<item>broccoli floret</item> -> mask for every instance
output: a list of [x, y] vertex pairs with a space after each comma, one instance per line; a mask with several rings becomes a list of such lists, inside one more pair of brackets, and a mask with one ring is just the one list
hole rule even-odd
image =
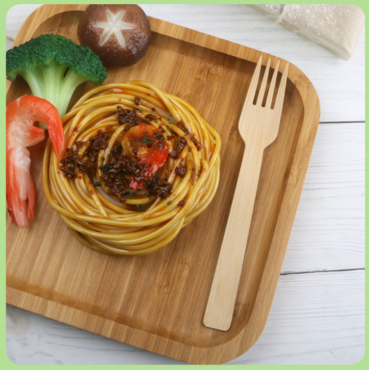
[[53, 104], [58, 110], [61, 117], [65, 114], [72, 96], [75, 90], [81, 83], [89, 81], [97, 85], [101, 85], [107, 76], [107, 72], [100, 59], [89, 47], [85, 47], [78, 45], [71, 40], [60, 35], [50, 34], [45, 34], [11, 49], [6, 52], [6, 73], [9, 80], [14, 81], [17, 75], [22, 76], [28, 84], [31, 90], [33, 95], [44, 98]]

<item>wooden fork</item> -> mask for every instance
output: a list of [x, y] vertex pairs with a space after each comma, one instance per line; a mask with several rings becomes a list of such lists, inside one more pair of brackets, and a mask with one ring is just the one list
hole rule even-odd
[[273, 109], [272, 102], [280, 60], [276, 65], [270, 85], [265, 105], [262, 105], [267, 83], [270, 65], [270, 58], [267, 64], [257, 99], [256, 104], [254, 103], [261, 67], [262, 57], [260, 57], [251, 81], [239, 122], [239, 131], [245, 143], [245, 149], [239, 175], [216, 269], [209, 297], [203, 322], [205, 326], [216, 329], [226, 331], [230, 328], [237, 294], [255, 201], [262, 162], [264, 149], [276, 139], [278, 133], [285, 93], [288, 70], [288, 62], [285, 66]]

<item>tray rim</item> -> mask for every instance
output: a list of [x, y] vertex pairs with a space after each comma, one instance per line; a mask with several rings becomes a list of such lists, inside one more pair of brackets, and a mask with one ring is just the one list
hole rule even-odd
[[[257, 293], [255, 308], [262, 304], [268, 307], [267, 312], [260, 325], [252, 340], [247, 340], [248, 336], [246, 326], [235, 336], [220, 344], [207, 347], [194, 346], [122, 324], [85, 311], [81, 311], [73, 307], [56, 302], [10, 286], [7, 278], [6, 302], [16, 306], [61, 322], [123, 342], [133, 346], [182, 361], [198, 364], [218, 364], [227, 362], [239, 356], [251, 348], [263, 332], [271, 306], [280, 274], [274, 272], [273, 279], [270, 283], [270, 293], [267, 297]], [[271, 244], [279, 245], [279, 253], [268, 253], [265, 271], [269, 270], [269, 266], [280, 272], [307, 170], [319, 122], [320, 112], [319, 99], [316, 91], [309, 79], [298, 67], [290, 63], [289, 78], [300, 94], [305, 112], [294, 155], [276, 226], [276, 230], [280, 228], [285, 231], [279, 239], [274, 232]], [[272, 58], [272, 65], [278, 60], [285, 60], [258, 50], [258, 57], [255, 49], [155, 18], [149, 17], [152, 31], [169, 37], [225, 54], [257, 64], [259, 55]], [[88, 5], [66, 4], [67, 5], [54, 4], [44, 5], [34, 11], [23, 24], [16, 38], [12, 47], [16, 46], [32, 37], [38, 27], [49, 18], [62, 13], [72, 11], [84, 11]], [[106, 322], [111, 322], [123, 330], [114, 330], [121, 335], [115, 335], [103, 328], [93, 331], [86, 316], [93, 320], [102, 319]], [[203, 40], [193, 41], [196, 34], [206, 36]], [[6, 95], [12, 83], [6, 79]], [[250, 318], [252, 321], [258, 311], [254, 308]], [[75, 319], [61, 320], [62, 315], [72, 317]], [[286, 217], [281, 216], [288, 205], [290, 212], [286, 212]], [[307, 112], [312, 111], [313, 115], [309, 120]], [[261, 286], [266, 280], [263, 275], [261, 282]], [[79, 320], [79, 315], [84, 315], [84, 320]], [[24, 33], [31, 37], [20, 37]], [[281, 63], [280, 72], [285, 63]], [[291, 194], [295, 195], [293, 203]], [[209, 362], [208, 357], [214, 358]], [[288, 201], [286, 194], [290, 194]], [[142, 332], [138, 339], [138, 332]], [[154, 341], [154, 345], [149, 344]]]

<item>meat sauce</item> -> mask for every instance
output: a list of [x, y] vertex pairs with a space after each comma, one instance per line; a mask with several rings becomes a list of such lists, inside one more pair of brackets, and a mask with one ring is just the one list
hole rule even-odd
[[181, 154], [183, 150], [187, 144], [187, 142], [185, 138], [181, 137], [177, 142], [175, 142], [174, 146], [174, 150], [170, 153], [170, 157], [174, 159], [178, 159]]
[[[167, 149], [166, 137], [162, 134], [166, 132], [160, 125], [158, 131], [153, 129], [143, 133], [140, 139], [130, 138], [130, 153], [127, 153], [120, 142], [115, 142], [108, 157], [103, 159], [104, 165], [100, 166], [101, 175], [100, 182], [96, 182], [95, 186], [104, 185], [103, 189], [110, 195], [115, 197], [121, 202], [125, 202], [132, 192], [132, 185], [133, 181], [137, 183], [150, 194], [165, 199], [171, 194], [172, 185], [158, 174], [147, 170], [153, 163], [143, 163], [138, 153], [139, 147], [145, 145], [148, 150], [156, 150], [161, 153]], [[79, 153], [80, 149], [86, 142], [76, 142], [74, 146], [68, 149], [65, 158], [61, 160], [59, 169], [69, 178], [73, 178], [80, 173], [87, 173], [92, 179], [97, 169], [99, 152], [107, 148], [110, 136], [101, 130], [89, 140], [87, 148], [81, 156]], [[156, 116], [149, 114], [144, 118], [136, 112], [138, 111], [117, 107], [116, 117], [120, 125], [125, 124], [124, 135], [132, 128], [150, 120], [157, 120]], [[173, 150], [168, 156], [174, 159], [178, 159], [187, 144], [186, 138], [181, 137], [173, 143]], [[181, 177], [185, 176], [188, 167], [180, 165], [175, 168], [176, 174]], [[189, 136], [200, 151], [200, 144], [190, 134], [183, 124], [179, 127]], [[176, 140], [175, 135], [167, 136], [167, 140]], [[179, 205], [183, 206], [182, 200]], [[139, 101], [134, 102], [139, 105]]]
[[193, 141], [193, 142], [198, 151], [200, 151], [202, 147], [201, 145], [196, 139], [189, 131], [182, 122], [180, 122], [176, 125]]

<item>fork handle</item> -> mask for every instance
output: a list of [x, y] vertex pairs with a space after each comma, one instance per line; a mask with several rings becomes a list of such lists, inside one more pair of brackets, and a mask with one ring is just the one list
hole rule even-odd
[[242, 162], [229, 216], [222, 244], [203, 321], [205, 326], [216, 329], [226, 331], [230, 328], [232, 320], [244, 258], [257, 190], [262, 163], [264, 147], [254, 142], [249, 144], [244, 152]]

